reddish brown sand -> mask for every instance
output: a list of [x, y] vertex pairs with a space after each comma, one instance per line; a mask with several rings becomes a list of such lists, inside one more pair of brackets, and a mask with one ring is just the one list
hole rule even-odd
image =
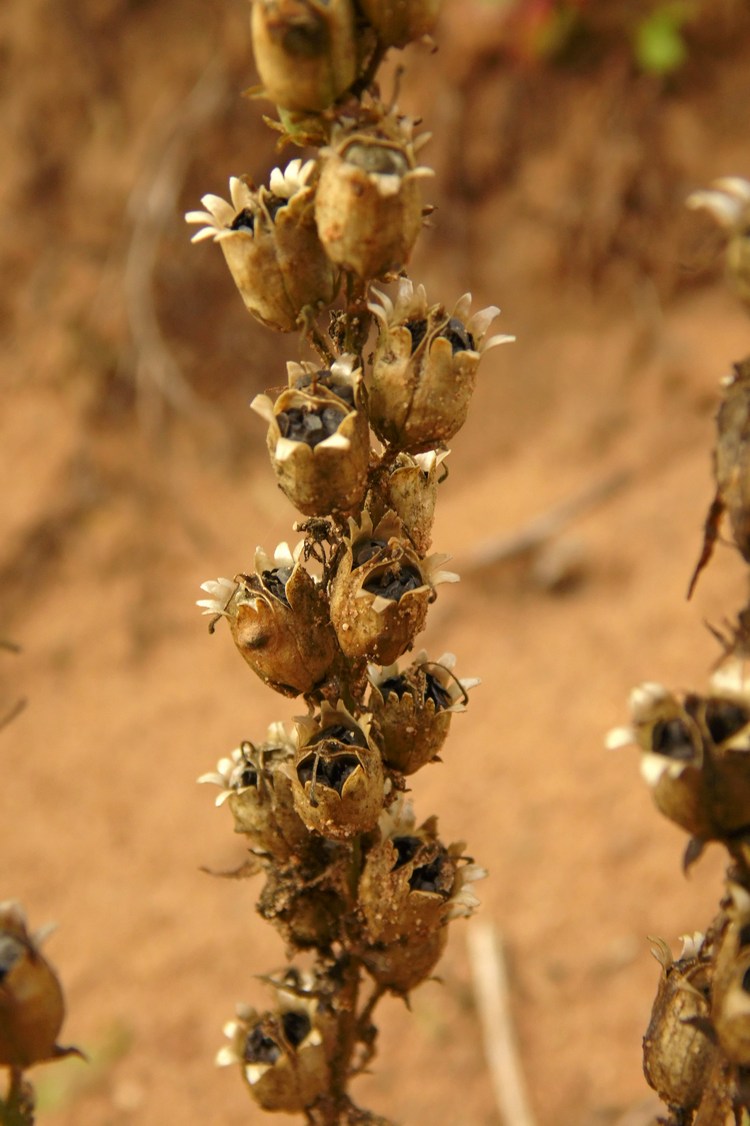
[[[236, 866], [244, 852], [211, 788], [193, 782], [243, 738], [261, 739], [270, 720], [290, 720], [300, 705], [273, 696], [247, 671], [222, 628], [211, 638], [193, 603], [201, 581], [249, 567], [255, 547], [290, 538], [294, 512], [276, 489], [263, 447], [263, 426], [246, 406], [256, 392], [279, 382], [298, 346], [250, 323], [213, 247], [190, 247], [181, 214], [244, 170], [261, 179], [276, 161], [256, 103], [237, 96], [252, 80], [244, 3], [80, 1], [73, 16], [39, 0], [7, 0], [0, 13], [0, 142], [3, 270], [0, 282], [2, 413], [2, 638], [21, 646], [20, 656], [2, 650], [2, 715], [22, 696], [28, 707], [3, 731], [1, 896], [22, 899], [34, 926], [55, 919], [61, 927], [46, 949], [65, 981], [69, 1011], [62, 1042], [80, 1044], [91, 1060], [39, 1068], [40, 1122], [55, 1126], [232, 1126], [261, 1121], [236, 1074], [212, 1067], [236, 1001], [266, 1001], [257, 976], [284, 961], [280, 939], [253, 912], [258, 883], [221, 881], [199, 870]], [[522, 1061], [539, 1126], [607, 1126], [652, 1097], [641, 1075], [640, 1046], [658, 976], [646, 935], [676, 937], [708, 925], [722, 889], [723, 855], [712, 847], [686, 880], [679, 869], [685, 836], [657, 815], [639, 775], [636, 751], [604, 752], [605, 731], [625, 721], [628, 690], [644, 678], [700, 689], [719, 649], [703, 625], [735, 614], [745, 597], [744, 571], [736, 551], [721, 545], [691, 604], [684, 597], [712, 490], [710, 455], [719, 377], [750, 349], [750, 322], [721, 281], [720, 241], [707, 219], [684, 211], [685, 194], [721, 174], [750, 175], [746, 128], [750, 89], [750, 29], [737, 4], [716, 5], [727, 22], [692, 44], [689, 65], [671, 84], [632, 74], [625, 40], [588, 68], [522, 70], [501, 61], [496, 10], [475, 0], [449, 2], [437, 56], [412, 50], [399, 104], [426, 117], [437, 209], [410, 271], [448, 304], [470, 287], [479, 306], [501, 304], [499, 328], [519, 338], [486, 357], [467, 425], [454, 443], [436, 525], [435, 550], [451, 552], [463, 583], [442, 588], [423, 640], [431, 653], [456, 652], [459, 675], [483, 677], [466, 715], [457, 717], [443, 760], [412, 779], [418, 817], [437, 812], [445, 840], [461, 839], [491, 873], [481, 886], [482, 916], [504, 934]], [[404, 1004], [389, 998], [380, 1007], [381, 1050], [372, 1074], [356, 1083], [357, 1100], [409, 1126], [490, 1126], [497, 1121], [470, 984], [466, 922], [456, 922], [440, 974]], [[477, 549], [599, 485], [607, 494], [538, 550], [482, 565]], [[164, 343], [174, 369], [160, 391]], [[542, 565], [558, 567], [559, 584], [541, 576]]]

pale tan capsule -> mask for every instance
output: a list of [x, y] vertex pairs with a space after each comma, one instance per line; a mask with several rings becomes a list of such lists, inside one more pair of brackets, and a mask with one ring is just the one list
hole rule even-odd
[[357, 70], [357, 58], [354, 9], [351, 0], [253, 0], [251, 22], [254, 56], [265, 94], [280, 107], [292, 111], [320, 112], [332, 104], [353, 83]]

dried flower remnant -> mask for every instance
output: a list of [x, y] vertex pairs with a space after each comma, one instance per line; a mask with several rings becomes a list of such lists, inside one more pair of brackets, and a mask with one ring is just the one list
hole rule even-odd
[[231, 203], [211, 193], [202, 197], [205, 210], [187, 212], [186, 222], [201, 225], [191, 241], [198, 242], [209, 238], [219, 243], [232, 276], [248, 310], [266, 326], [281, 332], [292, 332], [297, 328], [304, 311], [332, 301], [338, 285], [338, 271], [326, 255], [318, 237], [313, 211], [315, 160], [302, 163], [299, 159], [290, 162], [283, 172], [277, 168], [272, 171], [268, 188], [254, 189], [241, 178], [230, 178]]
[[397, 449], [414, 453], [429, 450], [453, 437], [465, 422], [481, 356], [491, 348], [514, 339], [507, 335], [486, 336], [489, 326], [501, 310], [493, 305], [470, 316], [471, 294], [461, 297], [450, 314], [439, 304], [429, 306], [424, 288], [405, 278], [400, 280], [395, 300], [374, 289], [375, 298], [368, 306], [381, 323], [369, 387], [371, 420], [379, 437]]
[[441, 0], [360, 0], [360, 7], [377, 32], [381, 42], [389, 46], [403, 47], [412, 41], [433, 31], [440, 11]]
[[706, 209], [726, 231], [728, 236], [726, 255], [727, 274], [730, 283], [744, 304], [750, 306], [750, 238], [748, 234], [748, 225], [750, 218], [750, 181], [740, 177], [726, 177], [715, 180], [710, 189], [699, 190], [691, 193], [686, 204], [693, 209]]

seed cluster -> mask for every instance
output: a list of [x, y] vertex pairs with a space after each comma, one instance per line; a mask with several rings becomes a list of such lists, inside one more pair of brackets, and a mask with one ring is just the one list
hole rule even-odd
[[[405, 795], [406, 778], [439, 757], [454, 713], [464, 710], [475, 681], [456, 677], [453, 654], [409, 656], [440, 584], [459, 578], [443, 568], [448, 556], [430, 553], [438, 485], [445, 475], [446, 442], [464, 425], [482, 353], [512, 337], [487, 335], [496, 306], [472, 314], [470, 294], [447, 310], [407, 277], [404, 269], [423, 223], [422, 185], [433, 172], [416, 161], [426, 137], [415, 136], [414, 123], [382, 103], [373, 78], [386, 52], [431, 32], [439, 12], [437, 0], [388, 0], [374, 4], [344, 0], [253, 0], [251, 28], [262, 93], [276, 103], [283, 140], [315, 149], [314, 157], [273, 170], [268, 185], [255, 188], [248, 177], [231, 178], [229, 202], [210, 194], [186, 219], [200, 227], [193, 241], [217, 241], [249, 313], [276, 332], [298, 332], [318, 358], [287, 364], [285, 382], [256, 397], [251, 406], [266, 423], [268, 455], [280, 489], [305, 519], [294, 526], [304, 536], [293, 550], [283, 542], [271, 557], [258, 547], [252, 571], [205, 583], [201, 604], [213, 627], [224, 617], [243, 660], [270, 688], [307, 706], [289, 729], [277, 722], [262, 737], [244, 741], [201, 780], [215, 783], [251, 853], [242, 873], [264, 875], [257, 910], [281, 932], [291, 965], [268, 978], [274, 1002], [264, 1013], [241, 1006], [218, 1062], [238, 1066], [254, 1098], [264, 1110], [302, 1113], [314, 1123], [386, 1122], [353, 1105], [348, 1082], [367, 1065], [375, 1050], [374, 1006], [386, 991], [404, 995], [429, 977], [443, 951], [451, 918], [470, 915], [478, 903], [471, 884], [485, 873], [464, 854], [464, 844], [441, 842], [435, 816], [418, 825]], [[291, 964], [304, 951], [308, 969]]]
[[[659, 811], [691, 835], [684, 861], [685, 868], [697, 860], [707, 841], [724, 844], [731, 859], [719, 912], [706, 931], [683, 939], [683, 950], [675, 960], [664, 940], [656, 940], [654, 952], [663, 969], [644, 1043], [645, 1077], [671, 1111], [665, 1126], [719, 1126], [750, 1121], [750, 680], [745, 669], [750, 650], [750, 602], [740, 612], [727, 637], [715, 631], [724, 649], [705, 693], [674, 692], [656, 683], [641, 684], [630, 695], [631, 725], [610, 732], [610, 747], [636, 743], [641, 749], [641, 768]], [[747, 564], [750, 556], [750, 356], [737, 363], [722, 383], [714, 458], [716, 494], [706, 519], [703, 547], [689, 587], [689, 595], [712, 553], [725, 510], [735, 545]], [[740, 295], [747, 299], [747, 217], [750, 204], [750, 182], [731, 177], [717, 182], [712, 190], [693, 193], [688, 204], [709, 209], [730, 232], [728, 259], [731, 278]]]

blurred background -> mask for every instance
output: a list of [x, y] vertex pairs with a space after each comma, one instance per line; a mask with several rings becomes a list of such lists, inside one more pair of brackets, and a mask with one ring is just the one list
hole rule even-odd
[[[604, 752], [606, 730], [626, 721], [629, 688], [646, 678], [700, 690], [720, 650], [704, 625], [732, 617], [745, 601], [744, 568], [735, 550], [720, 546], [690, 605], [684, 599], [714, 487], [710, 463], [719, 378], [749, 350], [750, 321], [723, 281], [723, 238], [707, 217], [684, 208], [686, 195], [721, 175], [749, 176], [750, 10], [745, 0], [446, 0], [435, 51], [418, 44], [402, 54], [399, 105], [434, 135], [421, 156], [437, 170], [428, 193], [436, 208], [409, 269], [446, 306], [471, 289], [476, 307], [502, 306], [496, 329], [518, 337], [485, 358], [468, 423], [455, 441], [438, 511], [434, 550], [450, 552], [462, 584], [441, 590], [423, 640], [430, 653], [456, 652], [458, 675], [482, 677], [466, 715], [456, 717], [443, 760], [412, 779], [417, 817], [438, 814], [444, 840], [462, 840], [491, 875], [479, 888], [483, 914], [507, 941], [512, 1013], [539, 1126], [596, 1126], [653, 1120], [639, 1056], [659, 973], [645, 936], [676, 937], [708, 926], [722, 890], [723, 854], [711, 847], [686, 880], [680, 869], [685, 837], [654, 812], [633, 751]], [[228, 176], [248, 172], [258, 183], [296, 152], [279, 153], [260, 117], [272, 107], [241, 95], [254, 81], [246, 0], [204, 5], [196, 0], [6, 0], [0, 11], [0, 388], [0, 448], [5, 484], [0, 542], [0, 657], [2, 897], [22, 899], [33, 927], [54, 919], [60, 928], [46, 950], [65, 982], [69, 1011], [62, 1042], [79, 1044], [90, 1058], [37, 1070], [41, 1122], [56, 1126], [184, 1123], [229, 1126], [261, 1120], [236, 1076], [211, 1064], [236, 1001], [266, 1004], [257, 976], [284, 962], [281, 940], [253, 912], [260, 883], [218, 880], [199, 870], [237, 867], [244, 850], [213, 790], [193, 783], [243, 739], [261, 740], [271, 720], [290, 721], [300, 704], [273, 696], [250, 674], [221, 628], [211, 637], [194, 604], [200, 582], [251, 567], [254, 549], [292, 537], [293, 509], [276, 489], [251, 397], [283, 380], [284, 361], [301, 357], [296, 339], [274, 336], [248, 317], [215, 246], [191, 246], [183, 217], [208, 192], [226, 196]], [[457, 922], [439, 976], [403, 1002], [381, 1004], [381, 1055], [353, 1092], [360, 1102], [405, 1124], [493, 1126], [499, 1122], [482, 1052], [463, 923]], [[382, 79], [386, 97], [396, 81], [392, 64]]]

